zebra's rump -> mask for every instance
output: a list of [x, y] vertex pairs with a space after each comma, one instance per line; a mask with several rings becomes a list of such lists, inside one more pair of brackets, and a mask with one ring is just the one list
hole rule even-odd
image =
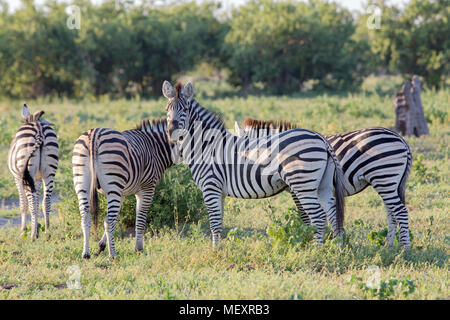
[[94, 128], [82, 134], [75, 144], [72, 159], [75, 184], [86, 184], [86, 180], [90, 179], [91, 170], [89, 161], [91, 156], [95, 170], [98, 189], [106, 194], [113, 193], [124, 195], [135, 194], [145, 183], [159, 179], [170, 163], [170, 149], [165, 132], [146, 132], [138, 129], [121, 132], [106, 128]]
[[[24, 174], [26, 166], [35, 166], [39, 167], [40, 157], [38, 152], [42, 139], [37, 124], [23, 124], [18, 130], [10, 146], [8, 158], [8, 164], [11, 171], [15, 176], [21, 176]], [[30, 157], [33, 157], [37, 160], [29, 163]]]
[[326, 137], [333, 147], [344, 171], [345, 186], [350, 195], [361, 191], [370, 184], [375, 188], [382, 188], [397, 187], [404, 175], [405, 171], [409, 169], [411, 161], [411, 153], [409, 147], [403, 138], [396, 133], [388, 129], [380, 127], [374, 127], [342, 133], [334, 135], [327, 135]]

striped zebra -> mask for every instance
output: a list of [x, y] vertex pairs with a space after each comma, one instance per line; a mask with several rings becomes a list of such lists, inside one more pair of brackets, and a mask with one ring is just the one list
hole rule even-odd
[[58, 164], [58, 145], [56, 133], [51, 127], [52, 123], [42, 118], [44, 111], [40, 110], [31, 115], [28, 108], [25, 103], [22, 108], [23, 125], [18, 130], [10, 146], [8, 157], [8, 167], [13, 175], [19, 192], [21, 216], [21, 232], [24, 233], [26, 229], [26, 222], [27, 206], [31, 216], [31, 221], [32, 225], [31, 234], [31, 240], [34, 241], [38, 236], [38, 228], [37, 219], [39, 208], [39, 193], [41, 185], [41, 179], [44, 183], [43, 186], [44, 193], [42, 205], [45, 221], [45, 231], [49, 230], [49, 216], [51, 205], [51, 197], [54, 185], [54, 179]]
[[[266, 198], [279, 193], [288, 188], [311, 218], [312, 224], [316, 227], [315, 240], [322, 244], [326, 218], [326, 211], [332, 211], [336, 218], [333, 228], [336, 236], [341, 236], [343, 231], [344, 205], [344, 192], [342, 178], [342, 170], [332, 148], [323, 136], [313, 131], [302, 129], [296, 129], [270, 136], [256, 139], [240, 138], [227, 131], [222, 121], [218, 116], [199, 105], [193, 98], [193, 86], [189, 82], [183, 89], [178, 82], [174, 89], [166, 80], [163, 85], [163, 95], [169, 100], [166, 108], [169, 139], [177, 143], [181, 157], [189, 167], [194, 181], [201, 191], [208, 211], [213, 246], [219, 242], [222, 229], [225, 196], [240, 198]], [[336, 193], [336, 201], [333, 194], [333, 185]]]
[[113, 258], [117, 256], [114, 244], [114, 232], [121, 207], [125, 196], [134, 194], [136, 198], [136, 229], [135, 251], [143, 251], [143, 237], [146, 226], [146, 217], [153, 199], [156, 185], [166, 169], [176, 161], [176, 155], [173, 151], [173, 145], [169, 141], [167, 135], [167, 121], [163, 118], [154, 120], [150, 123], [148, 119], [143, 120], [136, 129], [120, 132], [105, 128], [95, 128], [83, 133], [76, 142], [73, 151], [72, 161], [73, 169], [73, 180], [79, 203], [79, 208], [81, 215], [81, 223], [84, 239], [82, 257], [86, 259], [90, 258], [89, 247], [89, 234], [91, 223], [91, 215], [95, 224], [98, 216], [98, 205], [97, 190], [106, 195], [107, 203], [107, 212], [104, 222], [105, 232], [98, 244], [98, 253], [102, 252], [108, 243], [109, 256]]
[[[408, 213], [405, 204], [405, 191], [407, 179], [412, 165], [412, 155], [408, 144], [400, 135], [388, 129], [380, 127], [373, 127], [325, 136], [333, 147], [344, 171], [344, 181], [347, 197], [360, 192], [370, 185], [374, 188], [384, 201], [388, 224], [387, 244], [393, 246], [397, 225], [399, 226], [400, 243], [406, 247], [410, 247]], [[261, 121], [250, 118], [246, 118], [241, 129], [235, 121], [235, 129], [239, 136], [253, 138], [281, 132], [295, 128], [294, 124], [287, 122]], [[306, 215], [304, 221], [308, 220]]]

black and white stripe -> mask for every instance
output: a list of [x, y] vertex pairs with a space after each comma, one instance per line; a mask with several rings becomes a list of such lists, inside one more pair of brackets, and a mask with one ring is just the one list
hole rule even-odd
[[[373, 127], [325, 136], [334, 149], [344, 171], [344, 181], [347, 197], [360, 192], [370, 185], [374, 188], [384, 201], [388, 224], [388, 244], [393, 246], [396, 230], [398, 224], [401, 245], [410, 247], [408, 212], [405, 206], [405, 191], [407, 179], [412, 165], [412, 157], [410, 148], [406, 141], [397, 133], [388, 129], [380, 127]], [[286, 131], [296, 126], [287, 122], [260, 121], [248, 118], [243, 122], [242, 130], [236, 122], [236, 130], [239, 136], [252, 137], [254, 138]]]
[[26, 228], [26, 220], [27, 206], [31, 216], [32, 225], [31, 234], [31, 239], [34, 241], [38, 236], [38, 228], [37, 219], [39, 208], [38, 202], [41, 180], [44, 182], [44, 192], [42, 205], [45, 221], [45, 230], [49, 230], [49, 218], [51, 203], [51, 197], [54, 185], [54, 179], [58, 164], [58, 143], [56, 133], [51, 127], [52, 123], [40, 117], [45, 113], [41, 110], [31, 115], [25, 103], [22, 109], [23, 125], [19, 128], [10, 146], [8, 157], [8, 165], [10, 170], [13, 175], [19, 192], [21, 215], [21, 231], [24, 232]]
[[97, 215], [97, 189], [107, 196], [107, 214], [104, 222], [105, 232], [102, 238], [98, 244], [99, 252], [103, 251], [108, 243], [109, 256], [113, 257], [117, 256], [114, 244], [114, 232], [120, 210], [125, 196], [134, 194], [136, 198], [136, 236], [135, 249], [139, 251], [143, 250], [143, 237], [146, 226], [146, 217], [153, 199], [156, 185], [166, 169], [172, 165], [176, 159], [176, 154], [172, 153], [173, 145], [168, 140], [166, 131], [167, 123], [165, 119], [153, 120], [151, 124], [146, 118], [136, 129], [120, 132], [105, 128], [97, 128], [89, 130], [79, 137], [75, 144], [72, 157], [74, 185], [78, 197], [84, 241], [83, 258], [89, 258], [89, 232], [91, 224], [91, 213], [95, 222]]
[[[256, 139], [240, 138], [228, 132], [220, 118], [198, 104], [193, 98], [193, 87], [190, 83], [182, 89], [179, 83], [175, 89], [166, 81], [163, 86], [163, 94], [169, 101], [167, 108], [168, 132], [170, 139], [177, 142], [183, 161], [187, 163], [197, 186], [202, 190], [205, 203], [209, 213], [210, 226], [214, 246], [219, 240], [222, 229], [224, 196], [230, 196], [240, 198], [263, 198], [272, 196], [289, 188], [310, 218], [313, 225], [317, 227], [315, 237], [320, 244], [323, 240], [323, 233], [326, 222], [326, 211], [337, 211], [334, 227], [336, 236], [341, 236], [343, 230], [344, 192], [342, 180], [342, 171], [331, 147], [322, 135], [309, 130], [296, 129], [273, 135]], [[335, 185], [337, 200], [333, 196], [333, 186]]]

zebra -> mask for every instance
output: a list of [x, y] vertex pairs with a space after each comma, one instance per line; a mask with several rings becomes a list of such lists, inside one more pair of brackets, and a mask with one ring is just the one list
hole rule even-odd
[[[381, 197], [384, 202], [388, 225], [387, 244], [393, 246], [398, 224], [399, 227], [400, 243], [406, 247], [410, 247], [409, 228], [409, 218], [408, 211], [405, 205], [405, 192], [407, 180], [412, 166], [412, 155], [409, 145], [400, 135], [393, 131], [382, 127], [372, 127], [331, 135], [326, 135], [325, 138], [329, 141], [341, 163], [344, 173], [344, 180], [346, 196], [350, 196], [360, 192], [371, 185]], [[287, 122], [265, 121], [256, 120], [249, 117], [244, 120], [242, 128], [235, 121], [235, 130], [240, 137], [250, 137], [254, 138], [285, 131], [296, 127], [294, 123]], [[304, 221], [308, 221], [308, 217], [304, 215]]]
[[[176, 142], [180, 156], [190, 169], [194, 182], [201, 191], [208, 213], [213, 247], [219, 243], [222, 230], [225, 197], [230, 196], [238, 198], [266, 198], [282, 192], [288, 188], [310, 217], [312, 223], [316, 228], [314, 237], [318, 244], [322, 244], [326, 219], [326, 211], [336, 211], [336, 218], [333, 225], [335, 236], [341, 237], [343, 232], [344, 208], [344, 193], [341, 168], [333, 150], [324, 137], [317, 133], [306, 129], [296, 129], [270, 136], [257, 139], [240, 138], [227, 131], [221, 118], [198, 104], [193, 97], [193, 85], [189, 82], [183, 89], [180, 82], [174, 87], [166, 80], [163, 84], [163, 95], [169, 100], [166, 107], [169, 139]], [[336, 193], [336, 200], [333, 194], [333, 185]]]
[[14, 177], [19, 194], [21, 217], [21, 236], [26, 232], [26, 224], [27, 206], [30, 213], [32, 226], [31, 231], [31, 240], [34, 242], [39, 235], [37, 219], [39, 208], [39, 193], [42, 181], [44, 193], [42, 204], [45, 222], [45, 231], [49, 231], [49, 217], [51, 205], [51, 197], [54, 186], [54, 179], [58, 166], [58, 144], [56, 132], [50, 127], [54, 124], [42, 118], [44, 111], [40, 110], [31, 115], [26, 102], [22, 108], [22, 112], [23, 124], [18, 130], [11, 144], [8, 155], [8, 167]]
[[143, 251], [143, 237], [146, 227], [146, 217], [153, 199], [156, 184], [162, 176], [165, 170], [177, 162], [176, 150], [169, 141], [167, 135], [167, 122], [165, 118], [155, 119], [151, 122], [146, 118], [134, 129], [121, 132], [106, 128], [94, 128], [83, 133], [75, 143], [72, 158], [74, 186], [78, 199], [83, 237], [83, 251], [82, 256], [85, 260], [90, 258], [89, 245], [89, 234], [91, 223], [91, 215], [95, 224], [97, 222], [98, 214], [98, 202], [97, 189], [107, 197], [107, 212], [104, 222], [105, 233], [98, 243], [98, 255], [102, 252], [108, 243], [109, 256], [114, 259], [117, 255], [114, 244], [114, 232], [121, 207], [125, 196], [134, 194], [136, 198], [136, 226], [135, 251]]

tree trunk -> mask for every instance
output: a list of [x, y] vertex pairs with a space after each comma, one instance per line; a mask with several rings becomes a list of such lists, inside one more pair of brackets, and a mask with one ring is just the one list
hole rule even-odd
[[417, 76], [413, 75], [412, 82], [405, 82], [402, 88], [402, 90], [396, 93], [394, 99], [394, 107], [396, 119], [395, 122], [395, 130], [403, 135], [409, 136], [414, 135], [418, 137], [422, 135], [428, 135], [429, 133], [428, 127], [425, 118], [422, 104], [420, 96], [421, 87]]

